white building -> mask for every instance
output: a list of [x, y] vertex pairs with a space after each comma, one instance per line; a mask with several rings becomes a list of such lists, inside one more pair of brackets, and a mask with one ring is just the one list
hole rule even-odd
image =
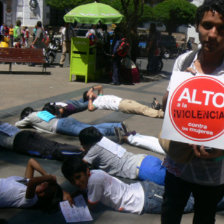
[[21, 20], [22, 24], [22, 26], [25, 26], [32, 27], [36, 25], [37, 21], [40, 21], [44, 24], [42, 25], [49, 24], [50, 20], [50, 8], [46, 5], [44, 0], [0, 0], [0, 12], [1, 16], [0, 21], [1, 25], [3, 22], [9, 26], [11, 24], [15, 25], [16, 21], [17, 20]]

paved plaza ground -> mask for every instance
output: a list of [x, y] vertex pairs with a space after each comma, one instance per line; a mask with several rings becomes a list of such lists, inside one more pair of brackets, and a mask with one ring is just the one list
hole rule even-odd
[[[0, 64], [0, 120], [14, 124], [19, 119], [19, 115], [22, 109], [27, 106], [31, 106], [35, 109], [40, 109], [44, 103], [51, 101], [63, 101], [69, 99], [78, 99], [82, 97], [82, 93], [89, 88], [98, 83], [92, 82], [86, 84], [82, 81], [76, 82], [69, 82], [69, 66], [62, 68], [56, 66], [47, 68], [47, 74], [41, 74], [41, 66], [31, 67], [24, 65], [13, 65], [13, 69], [16, 73], [8, 74], [8, 65]], [[126, 85], [114, 86], [103, 83], [105, 94], [113, 94], [125, 98], [134, 99], [149, 106], [155, 96], [160, 102], [163, 95], [166, 90], [173, 61], [167, 61], [161, 74], [153, 77], [147, 77], [140, 83], [133, 85]], [[118, 112], [100, 110], [92, 112], [85, 111], [71, 116], [80, 121], [90, 123], [126, 121], [130, 129], [134, 129], [141, 134], [157, 136], [161, 128], [163, 120], [161, 119], [151, 118], [138, 115], [126, 114]], [[0, 224], [4, 223], [13, 224], [65, 224], [64, 218], [60, 212], [49, 214], [31, 209], [0, 209]], [[137, 224], [147, 223], [156, 224], [160, 223], [160, 215], [145, 214], [141, 215], [128, 214], [116, 212], [104, 207], [92, 213], [94, 221], [88, 223], [105, 224]], [[14, 175], [23, 176], [26, 164], [29, 157], [1, 149], [0, 152], [0, 177], [5, 177]], [[57, 161], [41, 159], [37, 159], [44, 168], [50, 173], [57, 176], [58, 181], [66, 190], [71, 191], [72, 187], [64, 178], [60, 170], [61, 163]], [[45, 134], [41, 134], [51, 139], [56, 140], [64, 143], [79, 144], [77, 137], [70, 137], [61, 135]], [[154, 154], [151, 152], [124, 144], [129, 151], [136, 153]], [[188, 214], [183, 216], [183, 223], [187, 224], [191, 222], [193, 215]], [[217, 224], [224, 223], [223, 213], [217, 214]], [[140, 66], [146, 66], [143, 61]]]

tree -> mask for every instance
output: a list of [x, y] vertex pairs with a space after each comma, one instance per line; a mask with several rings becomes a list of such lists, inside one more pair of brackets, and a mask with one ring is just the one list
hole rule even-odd
[[46, 0], [46, 3], [52, 7], [59, 9], [66, 9], [64, 10], [68, 11], [79, 5], [92, 2], [91, 0]]
[[168, 33], [171, 35], [171, 33], [176, 31], [177, 27], [181, 25], [189, 25], [189, 24], [193, 25], [195, 20], [195, 16], [197, 7], [186, 0], [166, 0], [156, 5], [153, 9], [153, 16], [154, 20], [163, 22], [166, 25]]

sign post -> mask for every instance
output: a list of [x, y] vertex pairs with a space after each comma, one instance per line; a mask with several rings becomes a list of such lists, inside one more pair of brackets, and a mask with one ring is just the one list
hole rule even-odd
[[207, 75], [193, 76], [189, 73], [183, 72], [174, 72], [170, 84], [170, 88], [167, 106], [161, 136], [163, 138], [187, 143], [196, 144], [217, 148], [224, 149], [224, 110], [224, 80], [218, 77], [211, 76]]

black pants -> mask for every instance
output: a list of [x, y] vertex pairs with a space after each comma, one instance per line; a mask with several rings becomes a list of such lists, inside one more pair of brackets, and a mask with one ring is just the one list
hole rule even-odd
[[179, 224], [181, 221], [182, 215], [186, 204], [191, 193], [193, 194], [195, 200], [193, 224], [211, 224], [215, 223], [215, 216], [217, 203], [221, 200], [224, 194], [224, 185], [214, 186], [208, 186], [190, 183], [179, 178], [175, 176], [168, 172], [167, 171], [165, 181], [165, 191], [163, 199], [162, 209], [161, 224]]
[[14, 140], [13, 146], [13, 150], [19, 153], [27, 154], [32, 156], [36, 156], [44, 158], [51, 159], [62, 160], [69, 156], [75, 156], [73, 155], [82, 156], [82, 152], [79, 149], [79, 147], [67, 144], [64, 144], [49, 140], [48, 139], [43, 137], [39, 134], [35, 132], [31, 131], [25, 131], [22, 131], [17, 134]]

